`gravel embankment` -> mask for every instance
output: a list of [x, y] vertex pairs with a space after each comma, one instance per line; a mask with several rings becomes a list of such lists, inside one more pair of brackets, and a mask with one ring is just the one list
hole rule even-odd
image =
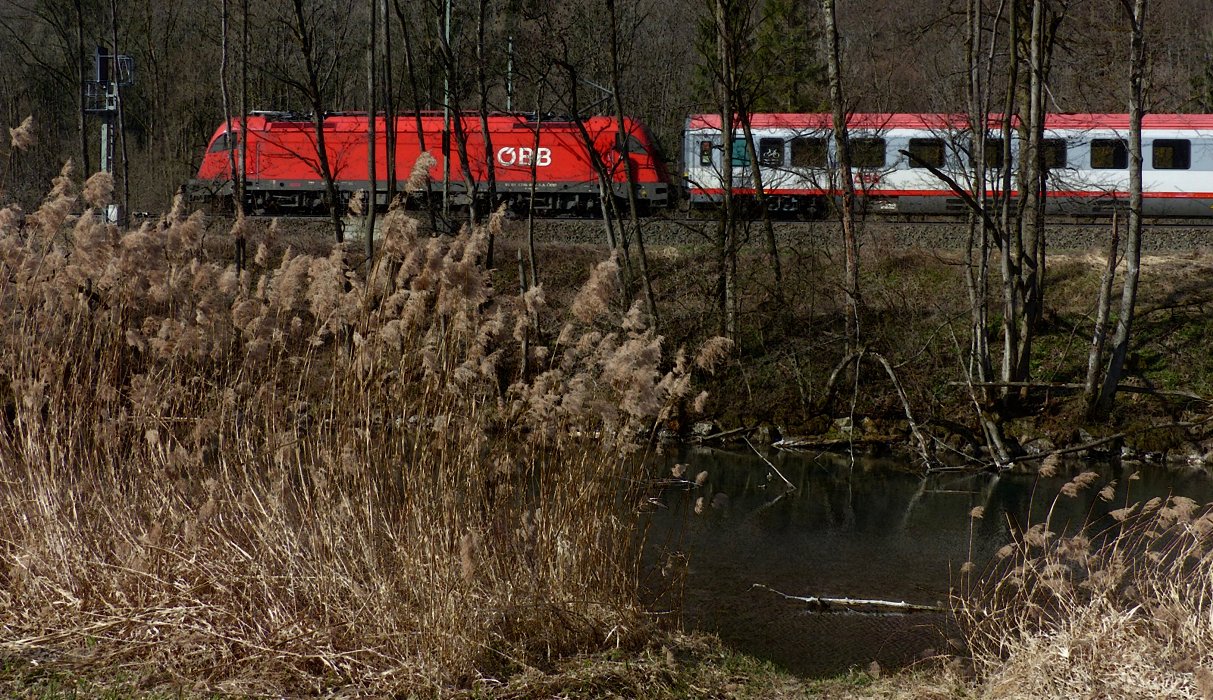
[[[893, 249], [963, 250], [969, 233], [963, 223], [915, 223], [867, 220], [861, 226], [861, 239], [865, 245], [881, 246]], [[1213, 225], [1162, 223], [1147, 225], [1142, 248], [1146, 254], [1181, 253], [1200, 256], [1213, 255]], [[642, 220], [645, 244], [651, 246], [710, 245], [716, 236], [716, 222], [702, 219], [652, 217]], [[601, 219], [542, 219], [535, 222], [536, 242], [600, 245], [606, 240]], [[1110, 227], [1108, 223], [1094, 225], [1052, 224], [1048, 230], [1049, 250], [1055, 253], [1095, 251], [1101, 253], [1107, 243]], [[780, 245], [831, 246], [840, 240], [839, 225], [832, 221], [776, 222], [774, 226]], [[331, 236], [327, 220], [319, 217], [283, 218], [279, 225], [279, 239], [297, 239], [301, 233], [322, 242]], [[762, 245], [765, 238], [760, 220], [741, 223], [739, 230], [743, 245]], [[504, 227], [504, 237], [519, 241], [526, 236], [526, 220], [510, 220]], [[208, 228], [224, 232], [231, 227], [231, 220], [223, 217], [211, 217]], [[264, 235], [270, 219], [253, 219], [249, 231], [255, 239], [257, 233]], [[359, 237], [351, 228], [351, 238]], [[1120, 243], [1123, 249], [1124, 229]]]
[[[866, 242], [896, 248], [963, 249], [969, 232], [964, 224], [869, 221], [863, 224], [861, 234]], [[1142, 249], [1147, 253], [1189, 251], [1195, 253], [1213, 251], [1213, 226], [1188, 225], [1167, 223], [1147, 226]], [[642, 222], [646, 244], [655, 246], [709, 243], [715, 236], [715, 222], [701, 220], [650, 218]], [[536, 241], [593, 244], [603, 243], [605, 237], [601, 220], [542, 220], [536, 222]], [[1102, 249], [1107, 244], [1110, 224], [1095, 225], [1053, 225], [1047, 230], [1049, 249], [1053, 251], [1081, 251]], [[827, 244], [838, 239], [838, 225], [833, 222], [779, 222], [775, 224], [777, 238], [783, 243], [806, 243]], [[761, 222], [747, 222], [741, 226], [743, 240], [751, 244], [762, 244], [763, 238]], [[507, 236], [525, 236], [525, 222], [519, 221], [507, 225]]]

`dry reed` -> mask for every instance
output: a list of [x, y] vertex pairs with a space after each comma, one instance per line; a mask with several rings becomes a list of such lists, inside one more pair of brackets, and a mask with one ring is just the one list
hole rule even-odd
[[[998, 563], [956, 600], [956, 609], [964, 627], [978, 676], [975, 692], [986, 698], [1209, 698], [1213, 664], [1213, 511], [1180, 496], [1124, 506], [1074, 532], [1053, 532], [1053, 507], [1044, 521], [1026, 527], [998, 553]], [[1100, 475], [1084, 471], [1065, 485], [1058, 498], [1074, 498], [1085, 490], [1099, 488]], [[1111, 500], [1115, 481], [1102, 486], [1099, 500]]]
[[[273, 252], [260, 240], [252, 268], [242, 271], [205, 253], [202, 220], [179, 205], [159, 222], [126, 232], [84, 213], [67, 169], [21, 231], [0, 219], [0, 620], [0, 655], [38, 655], [68, 668], [121, 669], [140, 683], [235, 693], [330, 692], [442, 694], [445, 690], [495, 684], [517, 670], [545, 666], [563, 655], [643, 642], [651, 623], [637, 600], [634, 493], [641, 467], [619, 451], [691, 392], [687, 362], [663, 365], [660, 337], [604, 304], [581, 305], [562, 343], [545, 335], [543, 291], [512, 298], [495, 293], [482, 266], [489, 223], [453, 239], [418, 238], [415, 224], [399, 211], [386, 216], [382, 257], [365, 277], [347, 267], [341, 246], [325, 257]], [[96, 207], [108, 200], [111, 185], [93, 177], [86, 197]], [[599, 299], [603, 281], [596, 275], [584, 297]]]
[[9, 128], [10, 138], [10, 148], [15, 151], [23, 150], [27, 150], [36, 144], [36, 136], [34, 128], [34, 121], [32, 115], [24, 118], [22, 122], [16, 127]]

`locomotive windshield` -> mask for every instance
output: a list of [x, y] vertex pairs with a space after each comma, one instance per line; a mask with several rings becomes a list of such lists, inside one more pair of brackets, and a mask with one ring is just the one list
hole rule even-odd
[[632, 134], [627, 137], [626, 141], [622, 139], [622, 134], [617, 139], [617, 148], [621, 153], [632, 154], [647, 154], [647, 150], [639, 139]]
[[625, 142], [620, 134], [616, 135], [616, 147], [621, 153], [630, 154], [641, 154], [648, 155], [654, 164], [664, 163], [665, 157], [656, 140], [647, 128], [642, 125], [639, 128], [639, 134], [629, 134]]
[[239, 145], [240, 131], [236, 130], [231, 132], [225, 132], [214, 141], [209, 150], [210, 154], [234, 149]]

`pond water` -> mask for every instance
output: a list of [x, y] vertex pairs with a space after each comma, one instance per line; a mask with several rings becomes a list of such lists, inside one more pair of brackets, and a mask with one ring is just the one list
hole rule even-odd
[[[687, 464], [685, 479], [693, 481], [701, 470], [708, 473], [703, 485], [670, 484], [656, 497], [660, 504], [648, 522], [646, 561], [652, 595], [659, 605], [681, 601], [684, 628], [717, 633], [730, 646], [805, 676], [832, 676], [876, 661], [884, 668], [896, 668], [947, 650], [955, 631], [945, 613], [873, 615], [809, 611], [804, 603], [785, 599], [762, 586], [790, 595], [880, 599], [946, 607], [950, 589], [965, 561], [972, 560], [980, 572], [1000, 547], [1010, 541], [1009, 526], [1043, 521], [1054, 500], [1053, 530], [1074, 526], [1132, 502], [1171, 494], [1188, 496], [1202, 503], [1213, 501], [1213, 482], [1203, 470], [1159, 466], [1073, 465], [1049, 480], [1026, 474], [943, 473], [923, 478], [907, 471], [907, 465], [890, 460], [852, 459], [836, 455], [776, 452], [760, 455], [683, 446], [654, 458], [654, 473], [668, 477], [674, 464]], [[1058, 490], [1079, 470], [1098, 470], [1104, 479], [1077, 498], [1057, 497]], [[659, 574], [672, 552], [686, 557], [685, 579]], [[1098, 499], [1097, 491], [1115, 479], [1115, 496], [1109, 503]], [[976, 506], [985, 507], [984, 517], [973, 521], [968, 514]], [[775, 469], [796, 487], [787, 490]]]

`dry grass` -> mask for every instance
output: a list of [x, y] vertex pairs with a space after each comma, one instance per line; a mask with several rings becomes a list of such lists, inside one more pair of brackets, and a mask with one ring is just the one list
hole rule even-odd
[[[1051, 517], [1026, 529], [998, 553], [1001, 562], [956, 602], [965, 627], [983, 698], [1213, 698], [1213, 511], [1180, 496], [1126, 506], [1077, 533], [1053, 533]], [[1072, 498], [1085, 489], [1098, 489], [1101, 500], [1111, 500], [1114, 483], [1102, 484], [1094, 472], [1083, 472], [1066, 485], [1058, 498]]]
[[[124, 232], [83, 213], [67, 168], [37, 213], [0, 219], [0, 657], [46, 659], [61, 667], [132, 677], [137, 685], [238, 693], [329, 692], [436, 694], [491, 685], [523, 669], [544, 669], [567, 655], [642, 644], [653, 626], [636, 598], [637, 535], [634, 522], [640, 460], [625, 457], [632, 440], [689, 395], [692, 368], [684, 355], [663, 361], [662, 339], [610, 303], [581, 305], [558, 338], [544, 337], [539, 319], [564, 313], [545, 306], [542, 290], [518, 296], [497, 294], [482, 266], [488, 226], [452, 239], [421, 238], [402, 212], [389, 213], [381, 256], [369, 274], [351, 271], [339, 246], [326, 255], [272, 254], [272, 241], [253, 241], [254, 269], [239, 271], [214, 256], [202, 217], [178, 208], [158, 222]], [[92, 206], [104, 206], [113, 185], [94, 178], [85, 195]], [[598, 277], [584, 299], [600, 294]]]

